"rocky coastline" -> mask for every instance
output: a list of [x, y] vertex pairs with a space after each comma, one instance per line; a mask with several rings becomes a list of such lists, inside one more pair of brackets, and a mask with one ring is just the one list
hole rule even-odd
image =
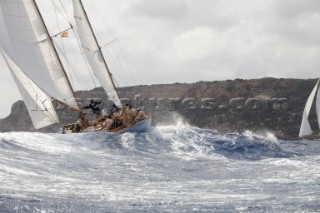
[[[301, 116], [307, 99], [312, 89], [316, 82], [316, 79], [293, 79], [263, 78], [247, 80], [240, 79], [220, 81], [189, 83], [160, 84], [156, 85], [143, 85], [119, 88], [119, 96], [122, 97], [124, 102], [130, 101], [136, 107], [142, 108], [150, 114], [153, 118], [153, 125], [175, 124], [178, 119], [182, 119], [194, 126], [216, 130], [222, 132], [242, 132], [248, 130], [255, 132], [272, 132], [277, 138], [288, 139], [297, 139], [301, 121]], [[0, 132], [18, 131], [58, 132], [59, 125], [54, 125], [38, 130], [34, 129], [23, 101], [17, 101], [12, 107], [10, 115], [0, 120]], [[85, 104], [92, 98], [101, 99], [104, 107], [109, 108], [109, 103], [101, 88], [97, 88], [90, 91], [78, 91], [76, 94], [81, 104]], [[63, 108], [59, 108], [58, 113], [63, 124], [71, 122], [77, 119], [76, 115]], [[310, 119], [312, 128], [318, 129], [317, 126], [314, 113], [311, 112]]]

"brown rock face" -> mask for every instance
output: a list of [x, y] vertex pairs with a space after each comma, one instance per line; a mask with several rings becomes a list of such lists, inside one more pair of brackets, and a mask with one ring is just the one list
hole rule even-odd
[[[274, 133], [277, 137], [290, 139], [297, 138], [301, 121], [301, 117], [305, 103], [316, 81], [315, 79], [308, 80], [290, 79], [265, 78], [261, 79], [244, 80], [240, 79], [223, 81], [205, 82], [200, 82], [189, 84], [183, 84], [179, 83], [145, 86], [124, 87], [119, 89], [119, 96], [123, 98], [123, 102], [130, 102], [136, 107], [143, 107], [153, 118], [154, 125], [161, 124], [170, 124], [175, 123], [178, 117], [182, 118], [192, 125], [204, 128], [214, 129], [224, 132], [229, 132], [249, 130], [254, 131], [269, 131]], [[58, 132], [59, 125], [55, 125], [38, 130], [34, 129], [26, 108], [22, 100], [13, 104], [11, 112], [9, 116], [0, 120], [0, 131], [4, 132], [9, 131], [27, 131]], [[80, 91], [76, 93], [81, 105], [87, 104], [90, 98], [98, 98], [102, 99], [102, 107], [110, 107], [106, 97], [100, 87], [90, 91]], [[76, 115], [60, 107], [58, 111], [59, 116], [63, 124], [71, 122], [77, 119]], [[314, 129], [318, 129], [315, 118], [315, 113], [312, 111], [310, 118], [311, 125]]]

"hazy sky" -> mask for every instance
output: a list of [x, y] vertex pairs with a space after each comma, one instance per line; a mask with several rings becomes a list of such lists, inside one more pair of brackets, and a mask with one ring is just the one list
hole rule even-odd
[[[320, 0], [314, 0], [205, 0], [90, 0], [89, 6], [93, 16], [97, 20], [101, 20], [99, 30], [106, 32], [112, 31], [121, 46], [126, 63], [133, 76], [129, 82], [119, 80], [120, 85], [133, 84], [149, 84], [221, 80], [239, 78], [248, 79], [266, 77], [303, 78], [319, 78], [320, 64]], [[0, 59], [0, 85], [1, 93], [0, 118], [9, 114], [12, 103], [21, 98], [4, 63]]]

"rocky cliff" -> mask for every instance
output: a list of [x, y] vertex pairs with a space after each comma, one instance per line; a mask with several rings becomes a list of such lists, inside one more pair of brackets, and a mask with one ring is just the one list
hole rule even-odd
[[[123, 102], [131, 102], [137, 107], [142, 107], [152, 116], [154, 125], [175, 123], [177, 119], [183, 119], [192, 125], [204, 128], [214, 129], [219, 131], [228, 132], [251, 130], [252, 131], [270, 131], [280, 138], [287, 138], [292, 139], [297, 138], [301, 121], [301, 116], [306, 101], [316, 81], [315, 79], [306, 80], [292, 79], [263, 78], [263, 79], [244, 80], [240, 79], [223, 81], [204, 82], [200, 82], [189, 84], [183, 84], [179, 83], [144, 86], [125, 87], [119, 89], [119, 96], [123, 98]], [[22, 101], [18, 101], [13, 106], [9, 116], [0, 120], [0, 131], [35, 131], [31, 124], [31, 120]], [[97, 98], [102, 99], [102, 106], [108, 108], [109, 106], [106, 97], [100, 87], [90, 91], [81, 91], [77, 92], [77, 96], [81, 105], [85, 105], [92, 98]], [[77, 116], [60, 107], [58, 113], [62, 123], [67, 123], [75, 120]], [[57, 124], [49, 127], [38, 130], [44, 132], [55, 132], [59, 129]], [[317, 129], [317, 125], [315, 119], [311, 119], [311, 124], [313, 128]], [[312, 112], [310, 118], [315, 117]]]

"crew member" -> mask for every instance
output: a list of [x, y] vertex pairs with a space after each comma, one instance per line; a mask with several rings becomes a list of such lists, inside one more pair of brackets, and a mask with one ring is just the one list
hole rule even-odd
[[91, 109], [94, 115], [96, 116], [100, 116], [101, 112], [100, 114], [100, 109], [98, 105], [101, 104], [101, 100], [99, 101], [95, 101], [92, 99], [91, 98], [90, 104], [80, 109]]
[[111, 110], [110, 111], [110, 115], [114, 115], [112, 114], [119, 112], [120, 109], [114, 104], [113, 103]]
[[114, 122], [110, 115], [109, 114], [106, 118], [106, 120], [102, 122], [102, 125], [100, 129], [110, 130], [112, 126], [112, 125]]
[[127, 111], [126, 109], [128, 123], [131, 124], [132, 124], [137, 115], [137, 111], [133, 108], [131, 104], [127, 104]]
[[139, 107], [137, 110], [137, 115], [134, 120], [134, 124], [135, 123], [139, 121], [141, 121], [147, 118], [147, 117], [144, 111], [142, 111]]
[[89, 128], [89, 123], [87, 119], [85, 117], [85, 113], [80, 112], [82, 113], [79, 114], [79, 118], [77, 122], [76, 121], [77, 127], [76, 131], [78, 132], [83, 130], [87, 128], [88, 126]]

